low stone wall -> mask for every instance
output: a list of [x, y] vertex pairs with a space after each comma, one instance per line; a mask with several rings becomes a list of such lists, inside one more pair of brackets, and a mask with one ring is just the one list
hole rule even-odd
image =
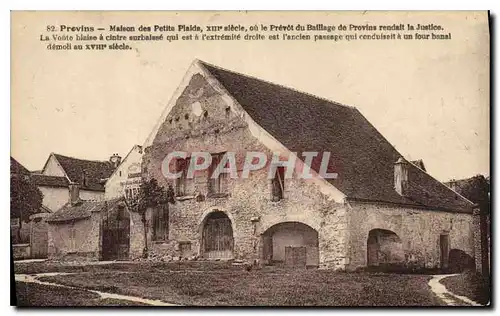
[[28, 259], [30, 258], [31, 248], [29, 244], [13, 244], [12, 247], [13, 256], [14, 260], [19, 260]]

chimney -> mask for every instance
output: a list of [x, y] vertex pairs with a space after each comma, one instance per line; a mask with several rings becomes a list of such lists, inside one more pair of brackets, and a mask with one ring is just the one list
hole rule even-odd
[[453, 190], [456, 191], [457, 189], [457, 181], [454, 179], [453, 179], [448, 182], [448, 186]]
[[72, 205], [76, 205], [79, 201], [80, 203], [79, 190], [79, 185], [76, 183], [70, 183], [68, 187], [69, 191], [69, 203]]
[[121, 161], [122, 158], [116, 153], [112, 155], [109, 160], [112, 164], [115, 169], [120, 165]]
[[398, 193], [398, 194], [402, 196], [406, 196], [407, 192], [408, 180], [408, 163], [401, 157], [395, 162], [394, 169], [394, 183], [395, 189]]

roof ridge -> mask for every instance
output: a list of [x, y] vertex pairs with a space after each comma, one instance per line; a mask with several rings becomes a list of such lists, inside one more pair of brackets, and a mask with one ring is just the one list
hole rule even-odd
[[105, 163], [109, 163], [109, 161], [107, 160], [99, 160], [87, 159], [77, 158], [72, 156], [62, 155], [64, 154], [52, 153], [56, 156], [60, 156], [66, 158], [77, 160], [83, 161], [94, 162]]
[[269, 84], [286, 89], [302, 94], [333, 104], [350, 109], [357, 109], [356, 107], [340, 103], [340, 102], [332, 100], [307, 92], [303, 91], [267, 80], [259, 78], [258, 77], [242, 73], [232, 70], [208, 63], [199, 59], [195, 59], [203, 66], [208, 66], [224, 71], [244, 77], [260, 81], [261, 82]]

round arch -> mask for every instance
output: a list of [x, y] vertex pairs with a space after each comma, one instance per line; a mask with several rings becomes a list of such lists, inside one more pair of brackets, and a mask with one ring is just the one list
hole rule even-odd
[[401, 239], [394, 231], [380, 228], [376, 228], [369, 231], [367, 239], [367, 266], [385, 266], [394, 265], [403, 262], [405, 259], [403, 245]]
[[199, 221], [199, 226], [200, 246], [199, 253], [201, 257], [208, 259], [232, 259], [234, 255], [234, 221], [229, 213], [219, 208], [213, 207], [204, 212]]
[[261, 234], [262, 246], [262, 250], [261, 257], [266, 264], [284, 265], [291, 267], [319, 266], [319, 234], [317, 230], [305, 223], [297, 221], [281, 221], [270, 226]]
[[276, 218], [276, 216], [263, 217], [260, 221], [261, 225], [260, 228], [260, 232], [263, 233], [273, 226], [281, 223], [288, 222], [298, 222], [306, 225], [319, 232], [321, 225], [321, 220], [317, 219], [320, 217], [305, 211], [299, 214], [291, 213], [287, 213], [284, 217]]
[[235, 224], [234, 218], [231, 213], [226, 210], [223, 208], [214, 206], [206, 209], [199, 218], [197, 224], [200, 229], [211, 212], [223, 212], [230, 220], [233, 225], [233, 231], [234, 229], [234, 222]]

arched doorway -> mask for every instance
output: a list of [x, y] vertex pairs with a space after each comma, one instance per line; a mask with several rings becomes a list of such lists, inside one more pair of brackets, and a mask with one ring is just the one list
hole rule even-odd
[[102, 219], [102, 260], [125, 260], [129, 259], [130, 237], [130, 215], [124, 203], [118, 202], [108, 208], [103, 210]]
[[315, 267], [319, 266], [318, 232], [309, 226], [299, 222], [284, 222], [272, 226], [262, 234], [262, 256], [265, 263], [270, 264], [282, 265], [290, 267], [304, 267], [308, 266]]
[[367, 243], [367, 266], [384, 266], [397, 264], [404, 261], [404, 253], [402, 243], [398, 235], [390, 230], [380, 229], [374, 229], [369, 232]]
[[203, 225], [201, 247], [201, 257], [208, 259], [229, 259], [233, 258], [234, 241], [232, 225], [231, 221], [227, 215], [223, 212], [217, 210], [211, 213], [204, 219]]

